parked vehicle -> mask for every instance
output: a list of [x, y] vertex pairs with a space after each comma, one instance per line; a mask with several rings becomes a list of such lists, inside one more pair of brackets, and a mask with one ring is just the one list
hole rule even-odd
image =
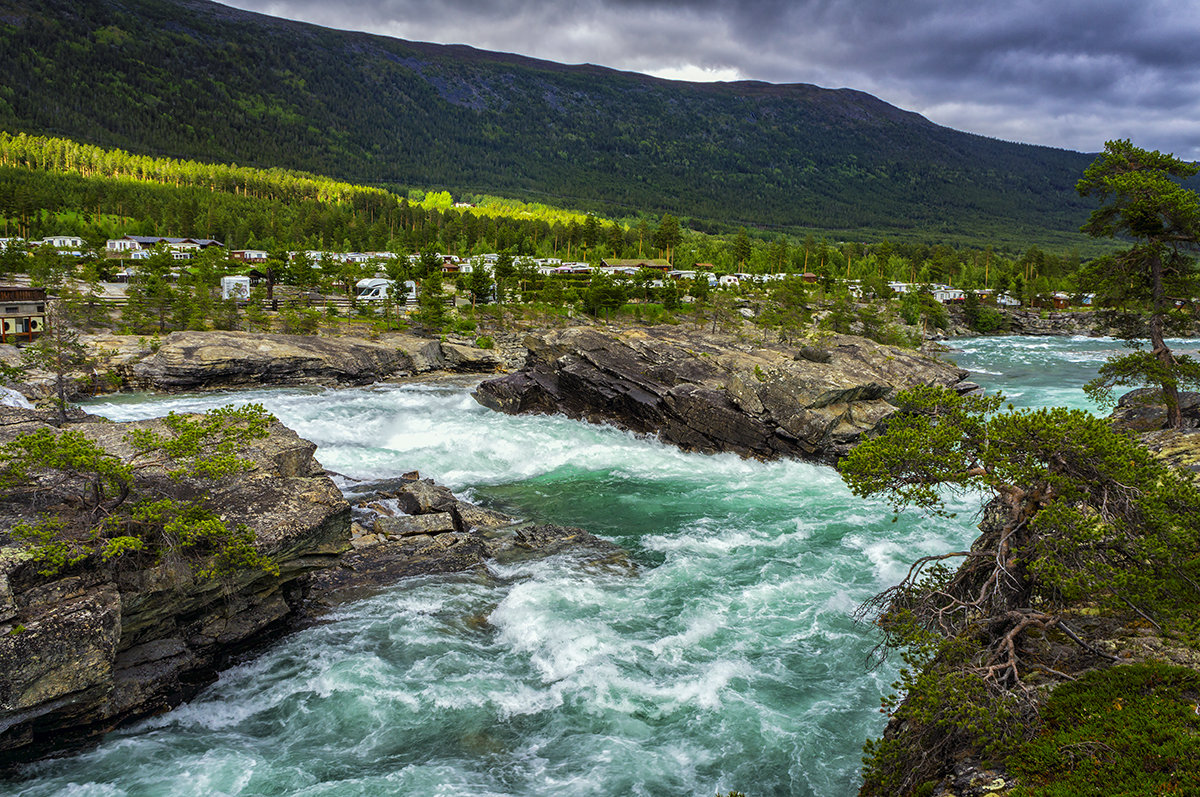
[[234, 299], [238, 301], [248, 301], [250, 295], [251, 279], [247, 276], [223, 276], [221, 279], [221, 294], [223, 300]]
[[383, 278], [364, 278], [355, 283], [358, 291], [357, 298], [362, 301], [382, 301], [390, 297], [395, 301], [402, 303], [416, 300], [417, 290], [416, 282], [410, 280], [404, 281], [398, 289], [395, 281]]

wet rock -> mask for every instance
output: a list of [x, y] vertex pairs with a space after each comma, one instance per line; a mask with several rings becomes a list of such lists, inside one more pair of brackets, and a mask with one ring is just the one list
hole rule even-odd
[[[384, 500], [394, 500], [401, 511], [407, 515], [423, 515], [431, 513], [449, 513], [454, 521], [454, 530], [465, 532], [474, 529], [487, 529], [503, 527], [515, 523], [516, 519], [497, 511], [483, 508], [457, 498], [448, 488], [436, 484], [430, 479], [409, 478], [407, 474], [402, 478], [355, 484], [350, 487], [352, 496], [361, 504], [367, 507]], [[381, 507], [375, 513], [381, 515], [389, 514], [390, 510]]]
[[153, 354], [131, 366], [132, 375], [143, 386], [161, 389], [190, 389], [219, 386], [310, 383], [367, 384], [392, 374], [413, 372], [413, 360], [395, 346], [357, 339], [241, 332], [183, 332], [171, 332]]
[[432, 480], [406, 481], [398, 483], [391, 495], [396, 499], [401, 510], [407, 514], [414, 515], [446, 511], [458, 501], [450, 490], [442, 486], [434, 484]]

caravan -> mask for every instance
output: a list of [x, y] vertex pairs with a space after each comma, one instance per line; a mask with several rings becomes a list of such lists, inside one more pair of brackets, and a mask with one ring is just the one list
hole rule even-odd
[[357, 298], [363, 301], [382, 301], [390, 297], [394, 301], [401, 304], [416, 302], [417, 288], [415, 281], [408, 280], [402, 283], [402, 289], [397, 290], [395, 281], [383, 278], [364, 278], [355, 283], [358, 291]]
[[236, 301], [245, 302], [249, 300], [251, 284], [251, 279], [247, 276], [223, 276], [221, 279], [221, 295], [223, 300], [235, 299]]

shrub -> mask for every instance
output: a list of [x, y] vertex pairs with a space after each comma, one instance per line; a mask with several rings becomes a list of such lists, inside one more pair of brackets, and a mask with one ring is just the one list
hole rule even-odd
[[1098, 797], [1122, 794], [1200, 794], [1200, 758], [1197, 754], [1200, 726], [1197, 704], [1200, 699], [1200, 671], [1163, 664], [1147, 663], [1117, 666], [1088, 673], [1077, 681], [1061, 684], [1052, 693], [1042, 712], [1042, 727], [1038, 736], [1007, 761], [1010, 771], [1020, 776], [1023, 785], [1012, 797]]
[[[132, 430], [124, 437], [135, 453], [127, 460], [116, 457], [78, 431], [41, 429], [20, 435], [0, 448], [0, 501], [19, 505], [34, 519], [15, 524], [11, 534], [28, 545], [41, 574], [49, 577], [96, 554], [104, 561], [142, 555], [157, 561], [167, 558], [186, 561], [200, 577], [222, 576], [243, 569], [258, 569], [277, 574], [277, 567], [254, 549], [252, 533], [243, 526], [229, 527], [203, 497], [209, 493], [203, 482], [232, 476], [251, 467], [239, 454], [249, 442], [266, 436], [271, 416], [258, 404], [237, 408], [218, 408], [201, 416], [167, 415], [160, 431], [145, 427]], [[143, 481], [134, 476], [147, 467], [165, 467], [168, 479]]]

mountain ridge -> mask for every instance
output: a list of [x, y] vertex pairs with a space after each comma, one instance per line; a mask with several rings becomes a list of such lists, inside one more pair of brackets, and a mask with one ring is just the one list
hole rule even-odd
[[67, 0], [0, 0], [0, 59], [14, 78], [0, 89], [0, 129], [63, 136], [148, 154], [299, 169], [357, 182], [567, 200], [586, 210], [681, 214], [699, 229], [727, 229], [742, 224], [768, 229], [920, 236], [1075, 238], [1088, 209], [1072, 188], [1091, 156], [953, 131], [856, 89], [745, 81], [690, 83], [592, 65], [567, 65], [520, 55], [330, 29], [196, 0], [95, 0], [81, 7]]

